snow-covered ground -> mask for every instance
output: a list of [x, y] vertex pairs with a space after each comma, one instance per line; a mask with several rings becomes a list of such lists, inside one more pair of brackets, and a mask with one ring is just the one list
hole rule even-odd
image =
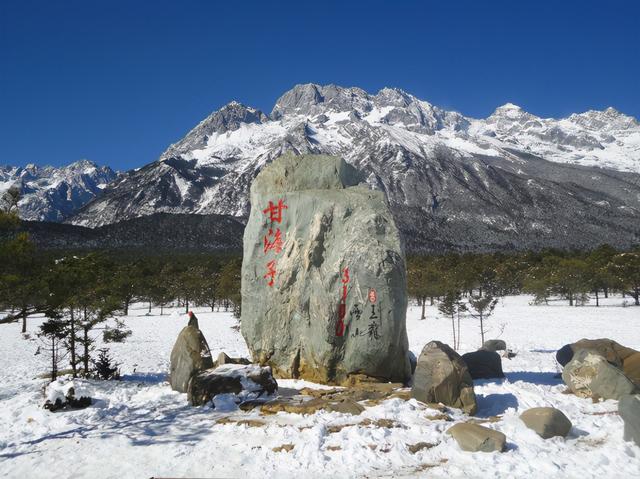
[[[640, 350], [640, 307], [621, 307], [622, 298], [609, 298], [603, 307], [570, 307], [558, 301], [546, 306], [530, 306], [528, 296], [504, 298], [489, 321], [489, 339], [499, 334], [518, 355], [512, 360], [502, 360], [507, 379], [474, 383], [479, 405], [478, 418], [501, 416], [498, 421], [485, 424], [506, 433], [509, 449], [504, 453], [463, 453], [445, 431], [454, 423], [428, 417], [438, 413], [413, 400], [391, 399], [356, 416], [325, 412], [302, 416], [285, 413], [262, 417], [257, 410], [248, 412], [189, 407], [185, 395], [173, 392], [166, 381], [170, 352], [178, 332], [188, 321], [182, 311], [173, 310], [161, 317], [156, 309], [149, 317], [143, 304], [136, 306], [125, 320], [134, 333], [126, 343], [109, 345], [114, 356], [122, 363], [123, 381], [83, 382], [97, 401], [85, 410], [50, 413], [42, 408], [44, 380], [35, 378], [47, 369], [45, 354], [34, 355], [38, 342], [21, 339], [18, 324], [0, 325], [0, 475], [14, 478], [77, 477], [105, 478], [184, 477], [544, 477], [640, 477], [640, 448], [622, 439], [623, 422], [616, 413], [617, 401], [596, 403], [565, 394], [554, 358], [556, 348], [582, 338], [606, 337]], [[196, 309], [201, 327], [215, 356], [221, 350], [232, 356], [247, 355], [246, 346], [230, 313], [212, 313]], [[574, 426], [568, 438], [542, 440], [517, 418], [524, 409], [538, 406], [555, 406], [565, 412]], [[410, 348], [417, 355], [430, 339], [451, 343], [450, 321], [439, 316], [435, 307], [427, 308], [428, 320], [419, 320], [419, 307], [412, 306], [407, 317]], [[471, 318], [462, 320], [462, 352], [476, 349], [480, 342], [478, 324]], [[401, 427], [357, 426], [366, 419], [392, 419]], [[216, 424], [224, 416], [234, 420], [259, 419], [267, 423], [259, 427], [234, 423]], [[300, 388], [310, 383], [280, 379], [280, 388]], [[413, 454], [407, 447], [421, 442], [436, 444]], [[28, 328], [33, 337], [40, 321], [34, 318]], [[288, 444], [294, 445], [290, 451], [273, 452], [273, 448]], [[469, 418], [454, 410], [450, 414], [456, 422]]]

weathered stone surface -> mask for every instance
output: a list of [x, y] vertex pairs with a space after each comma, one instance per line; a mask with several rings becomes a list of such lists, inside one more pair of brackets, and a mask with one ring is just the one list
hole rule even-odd
[[636, 385], [619, 369], [610, 363], [602, 356], [596, 352], [587, 349], [577, 350], [570, 362], [565, 367], [562, 374], [563, 380], [574, 394], [583, 397], [610, 399], [618, 399], [625, 394], [633, 394], [637, 389]]
[[598, 354], [606, 359], [610, 363], [620, 368], [626, 358], [638, 352], [636, 350], [623, 346], [612, 340], [605, 338], [599, 339], [582, 339], [574, 343], [562, 347], [556, 354], [556, 358], [563, 367], [572, 359], [574, 354], [583, 349], [591, 351]]
[[501, 452], [505, 449], [506, 437], [503, 433], [480, 425], [468, 423], [460, 423], [448, 428], [447, 433], [453, 437], [461, 448], [465, 451], [474, 452]]
[[485, 350], [481, 350], [465, 354], [461, 357], [465, 361], [472, 379], [482, 379], [503, 378], [505, 377], [502, 369], [501, 356], [496, 352]]
[[622, 369], [625, 375], [638, 386], [640, 386], [640, 352], [638, 352], [626, 357], [623, 361], [623, 365]]
[[343, 384], [352, 374], [362, 374], [385, 381], [406, 382], [411, 377], [405, 321], [407, 300], [405, 262], [399, 234], [382, 193], [357, 185], [361, 178], [353, 168], [339, 158], [316, 155], [296, 156], [284, 155], [263, 169], [251, 186], [251, 212], [245, 232], [242, 274], [242, 333], [255, 361], [272, 367], [277, 376], [309, 379], [317, 382]]
[[172, 350], [170, 358], [170, 373], [169, 378], [172, 389], [183, 393], [187, 392], [189, 381], [193, 375], [201, 371], [212, 367], [213, 363], [210, 351], [207, 342], [199, 328], [197, 318], [194, 314], [190, 312], [188, 325], [180, 332]]
[[526, 410], [520, 415], [520, 419], [524, 422], [527, 427], [533, 430], [544, 439], [547, 439], [556, 436], [566, 437], [572, 427], [572, 423], [561, 410], [551, 407], [539, 407]]
[[447, 345], [437, 341], [432, 341], [424, 347], [419, 357], [413, 380], [412, 396], [425, 403], [442, 403], [448, 406], [459, 408], [469, 414], [475, 414], [477, 407], [473, 386], [473, 382], [466, 364], [456, 352]]
[[493, 339], [485, 341], [481, 349], [483, 350], [496, 352], [497, 351], [504, 351], [507, 349], [506, 342], [503, 340], [496, 339]]
[[188, 400], [192, 405], [197, 406], [205, 404], [212, 400], [216, 395], [230, 393], [238, 395], [242, 393], [247, 397], [254, 399], [264, 394], [272, 394], [276, 392], [278, 387], [269, 367], [262, 367], [254, 365], [237, 365], [231, 364], [199, 372], [192, 377], [188, 386]]
[[623, 396], [620, 400], [618, 411], [624, 422], [624, 439], [628, 441], [633, 441], [640, 447], [640, 394]]

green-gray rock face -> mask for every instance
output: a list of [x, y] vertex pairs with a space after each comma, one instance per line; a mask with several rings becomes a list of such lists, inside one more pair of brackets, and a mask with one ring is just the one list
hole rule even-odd
[[520, 419], [524, 422], [526, 426], [534, 431], [544, 439], [546, 439], [557, 436], [566, 437], [573, 425], [563, 412], [553, 407], [538, 407], [526, 410], [520, 415]]
[[462, 450], [470, 452], [500, 452], [504, 451], [506, 443], [506, 436], [500, 432], [480, 425], [468, 423], [459, 423], [446, 430], [456, 441]]
[[447, 345], [438, 341], [431, 341], [425, 345], [417, 361], [411, 393], [412, 397], [425, 403], [439, 403], [461, 409], [468, 414], [474, 415], [477, 410], [477, 405], [471, 377], [466, 364], [459, 354]]
[[189, 381], [197, 372], [213, 367], [213, 363], [210, 351], [207, 342], [198, 326], [197, 318], [190, 312], [190, 319], [188, 324], [179, 334], [170, 356], [170, 382], [172, 389], [182, 393], [187, 392]]
[[587, 397], [618, 400], [621, 396], [637, 392], [637, 386], [619, 369], [610, 363], [598, 353], [587, 349], [583, 349], [576, 352], [572, 359], [564, 368], [562, 376], [564, 382], [574, 394], [583, 397]]
[[358, 172], [339, 158], [316, 155], [296, 156], [284, 155], [263, 169], [253, 182], [251, 189], [251, 212], [245, 232], [242, 272], [242, 333], [255, 361], [272, 366], [275, 376], [289, 378], [303, 378], [323, 383], [343, 383], [350, 375], [361, 374], [387, 381], [406, 382], [410, 376], [405, 318], [407, 302], [405, 260], [399, 234], [382, 193], [357, 185], [361, 179]]

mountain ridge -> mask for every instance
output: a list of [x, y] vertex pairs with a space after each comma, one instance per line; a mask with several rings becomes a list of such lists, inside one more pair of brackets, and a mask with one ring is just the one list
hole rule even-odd
[[612, 108], [600, 111], [593, 110], [559, 119], [540, 118], [511, 103], [500, 106], [486, 119], [476, 119], [439, 108], [400, 89], [384, 88], [372, 95], [357, 87], [345, 88], [334, 85], [305, 84], [296, 86], [278, 98], [270, 114], [234, 101], [212, 113], [171, 146], [156, 161], [126, 173], [106, 187], [103, 194], [80, 208], [67, 222], [92, 227], [160, 212], [229, 215], [241, 218], [249, 214], [248, 188], [262, 167], [284, 152], [336, 154], [364, 172], [369, 187], [383, 190], [411, 249], [419, 251], [557, 247], [584, 247], [608, 241], [622, 247], [640, 242], [640, 220], [640, 123]]

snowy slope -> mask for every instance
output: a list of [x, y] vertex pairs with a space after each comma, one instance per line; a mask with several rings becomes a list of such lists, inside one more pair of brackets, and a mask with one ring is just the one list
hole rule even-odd
[[558, 120], [538, 118], [511, 104], [499, 108], [488, 119], [478, 120], [444, 110], [400, 90], [386, 88], [374, 95], [357, 88], [310, 85], [298, 85], [280, 98], [269, 115], [234, 102], [213, 113], [161, 156], [160, 160], [124, 175], [106, 189], [104, 194], [80, 210], [69, 222], [93, 227], [155, 212], [248, 215], [248, 187], [263, 165], [284, 152], [337, 154], [365, 172], [370, 186], [385, 191], [398, 222], [414, 250], [531, 248], [544, 246], [567, 247], [589, 247], [606, 241], [624, 248], [640, 240], [640, 126], [637, 121], [610, 108], [602, 112], [593, 111]]
[[0, 166], [0, 194], [15, 184], [20, 188], [21, 196], [19, 203], [20, 217], [25, 220], [42, 221], [61, 221], [94, 198], [101, 194], [103, 189], [116, 178], [116, 173], [108, 167], [100, 167], [89, 160], [81, 160], [64, 167], [58, 168], [49, 166], [41, 167], [30, 164], [23, 168], [6, 166]]
[[[42, 409], [44, 380], [32, 379], [49, 365], [44, 354], [34, 355], [38, 342], [20, 339], [19, 324], [0, 325], [0, 345], [5, 365], [0, 372], [0, 475], [11, 478], [86, 477], [101, 478], [150, 477], [312, 477], [323, 478], [388, 477], [623, 478], [640, 478], [640, 448], [622, 439], [623, 424], [613, 400], [596, 403], [567, 394], [556, 374], [555, 349], [581, 338], [608, 337], [640, 350], [639, 307], [621, 307], [624, 300], [618, 296], [604, 301], [604, 307], [569, 307], [565, 301], [530, 307], [528, 297], [506, 297], [489, 321], [490, 337], [499, 334], [518, 355], [512, 360], [503, 360], [506, 380], [474, 381], [481, 420], [497, 415], [497, 421], [485, 424], [506, 434], [508, 450], [504, 453], [463, 453], [445, 431], [455, 423], [469, 419], [456, 410], [447, 412], [454, 421], [439, 419], [438, 412], [412, 400], [391, 399], [377, 406], [368, 406], [360, 416], [323, 412], [302, 416], [285, 413], [266, 416], [225, 407], [217, 409], [188, 407], [186, 395], [173, 392], [166, 381], [170, 352], [179, 331], [188, 321], [183, 311], [145, 316], [146, 305], [135, 305], [126, 321], [134, 332], [126, 343], [108, 345], [116, 359], [122, 362], [123, 382], [88, 382], [96, 403], [82, 411], [50, 413]], [[222, 350], [232, 355], [247, 355], [247, 348], [230, 314], [195, 310], [214, 356]], [[574, 424], [568, 437], [543, 440], [525, 427], [518, 417], [525, 409], [551, 405], [562, 410]], [[416, 355], [429, 340], [451, 341], [450, 320], [439, 316], [436, 307], [428, 307], [426, 321], [419, 321], [419, 307], [410, 308], [407, 321], [410, 348]], [[462, 318], [462, 352], [474, 350], [480, 343], [477, 321]], [[302, 381], [280, 380], [280, 393], [310, 385]], [[414, 454], [408, 448], [421, 442], [434, 444]], [[249, 419], [265, 421], [256, 427], [236, 422]], [[394, 421], [398, 427], [374, 424], [379, 418]], [[282, 444], [294, 445], [290, 452], [271, 451]], [[32, 320], [28, 331], [33, 334], [40, 320]], [[373, 424], [359, 424], [369, 418]]]

